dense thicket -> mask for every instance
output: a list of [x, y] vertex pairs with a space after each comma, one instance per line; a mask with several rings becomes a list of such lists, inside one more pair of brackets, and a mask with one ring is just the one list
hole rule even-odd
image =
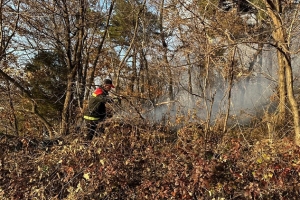
[[181, 129], [176, 134], [157, 129], [156, 131], [150, 130], [146, 127], [114, 123], [106, 129], [106, 133], [94, 139], [91, 143], [86, 143], [79, 135], [70, 137], [63, 142], [54, 144], [32, 141], [28, 138], [21, 141], [22, 145], [12, 144], [10, 138], [1, 137], [1, 146], [0, 195], [2, 199], [73, 199], [152, 199], [242, 199], [296, 199], [300, 196], [299, 177], [300, 168], [299, 148], [294, 146], [292, 140], [287, 138], [275, 141], [263, 139], [261, 135], [247, 132], [248, 138], [232, 138], [232, 134], [226, 135], [211, 132], [208, 139], [199, 125], [192, 125]]

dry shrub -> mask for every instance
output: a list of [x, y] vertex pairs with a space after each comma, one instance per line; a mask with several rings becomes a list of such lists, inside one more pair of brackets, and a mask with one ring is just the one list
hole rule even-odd
[[[300, 150], [287, 138], [279, 140], [261, 140], [250, 145], [243, 137], [233, 137], [229, 132], [225, 135], [220, 133], [206, 133], [196, 125], [182, 127], [175, 135], [159, 127], [143, 125], [139, 126], [132, 124], [110, 121], [104, 134], [95, 138], [90, 142], [83, 140], [81, 135], [68, 136], [69, 144], [51, 146], [43, 149], [37, 148], [5, 151], [5, 155], [1, 157], [0, 182], [0, 195], [1, 199], [83, 199], [215, 199], [294, 199], [299, 196]], [[165, 139], [172, 137], [172, 141]]]

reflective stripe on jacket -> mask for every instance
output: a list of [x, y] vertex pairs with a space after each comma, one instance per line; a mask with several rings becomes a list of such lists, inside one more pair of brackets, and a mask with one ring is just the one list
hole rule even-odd
[[84, 116], [84, 119], [89, 120], [99, 120], [101, 118], [97, 118], [88, 116]]

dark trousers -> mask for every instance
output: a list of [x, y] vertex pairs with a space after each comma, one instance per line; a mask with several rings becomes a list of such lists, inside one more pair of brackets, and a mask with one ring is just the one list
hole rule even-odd
[[[86, 125], [87, 129], [87, 140], [92, 140], [94, 136], [98, 135], [96, 131], [98, 123], [104, 120], [85, 120]], [[99, 128], [99, 132], [103, 133], [104, 132], [104, 128], [100, 127], [102, 128]]]

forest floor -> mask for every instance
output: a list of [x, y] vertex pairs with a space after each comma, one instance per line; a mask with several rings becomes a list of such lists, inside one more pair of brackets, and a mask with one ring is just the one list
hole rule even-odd
[[187, 199], [297, 199], [300, 195], [300, 148], [295, 146], [293, 142], [293, 135], [285, 133], [283, 137], [278, 137], [279, 133], [271, 139], [266, 130], [249, 128], [235, 130], [225, 133], [217, 130], [206, 132], [198, 125], [190, 125], [175, 131], [170, 131], [163, 127], [141, 127], [128, 124], [120, 124], [116, 123], [106, 127], [104, 134], [96, 137], [91, 141], [84, 140], [83, 133], [72, 134], [65, 137], [53, 140], [40, 140], [28, 137], [20, 137], [0, 135], [0, 199], [4, 200], [31, 199], [90, 199]]

